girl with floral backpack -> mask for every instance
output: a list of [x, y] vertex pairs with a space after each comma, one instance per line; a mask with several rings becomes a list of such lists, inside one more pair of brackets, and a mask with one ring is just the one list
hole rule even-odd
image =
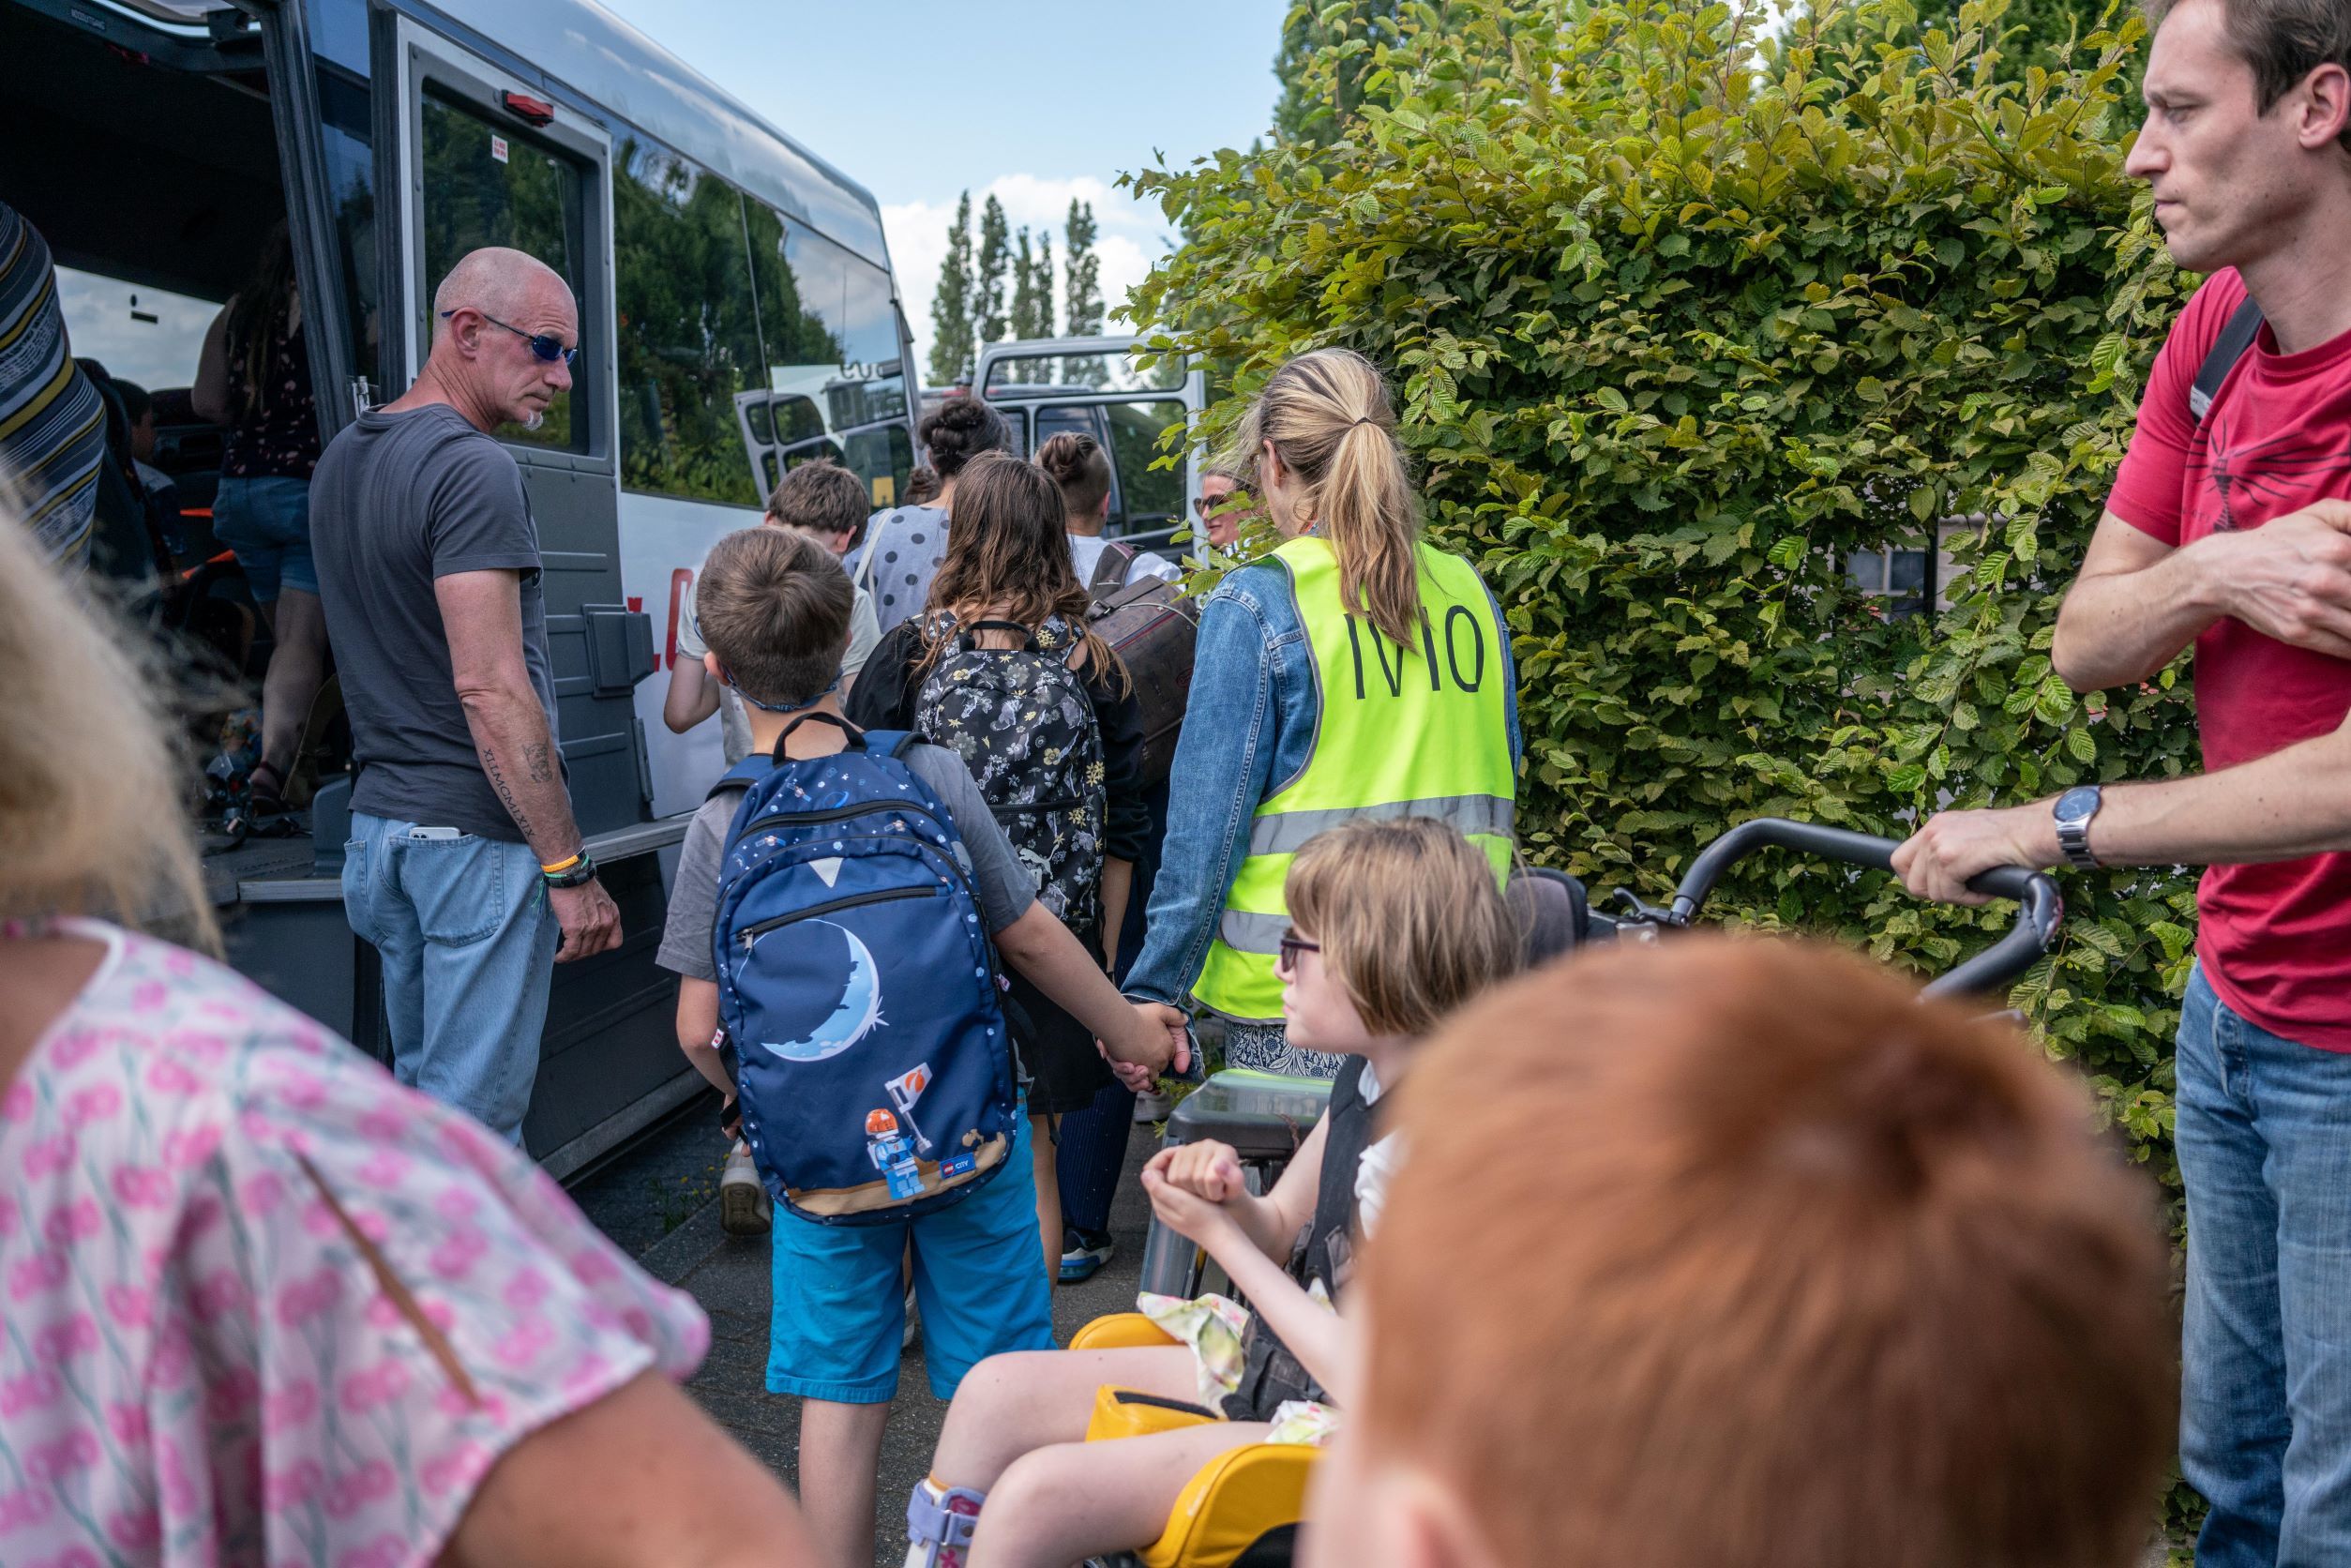
[[[850, 699], [849, 716], [864, 728], [910, 730], [961, 755], [1045, 903], [1090, 950], [1108, 955], [1124, 917], [1134, 862], [1143, 851], [1150, 822], [1140, 780], [1141, 720], [1134, 693], [1117, 656], [1088, 626], [1089, 593], [1071, 565], [1061, 489], [1041, 468], [1011, 457], [986, 454], [962, 471], [946, 553], [923, 612], [886, 633]], [[1036, 1154], [1039, 1220], [1048, 1274], [1057, 1271], [1064, 1242], [1053, 1161], [1055, 1118], [1087, 1105], [1111, 1079], [1086, 1029], [1017, 975], [1012, 977], [1006, 1008], [1026, 1076]]]

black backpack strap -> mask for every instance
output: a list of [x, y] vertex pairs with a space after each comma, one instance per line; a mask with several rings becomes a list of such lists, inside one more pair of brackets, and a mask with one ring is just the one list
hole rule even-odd
[[1018, 623], [997, 619], [984, 619], [957, 628], [958, 645], [967, 650], [976, 647], [976, 634], [986, 631], [997, 631], [1017, 634], [1023, 639], [1022, 648], [1030, 653], [1038, 651], [1033, 628]]
[[1089, 593], [1095, 597], [1101, 597], [1123, 587], [1138, 553], [1131, 546], [1113, 541], [1106, 542], [1087, 585]]
[[862, 749], [866, 745], [863, 731], [839, 716], [819, 711], [811, 711], [794, 718], [778, 735], [771, 755], [772, 761], [778, 766], [788, 761], [786, 744], [791, 734], [805, 723], [815, 721], [829, 724], [843, 731], [849, 749]]
[[2206, 416], [2217, 393], [2236, 364], [2252, 346], [2265, 319], [2257, 302], [2249, 295], [2237, 309], [2203, 361], [2191, 390], [2189, 403], [2192, 418], [2199, 424]]
[[916, 744], [922, 744], [923, 737], [915, 731], [872, 730], [865, 732], [864, 743], [868, 749], [895, 759], [902, 760], [906, 752]]

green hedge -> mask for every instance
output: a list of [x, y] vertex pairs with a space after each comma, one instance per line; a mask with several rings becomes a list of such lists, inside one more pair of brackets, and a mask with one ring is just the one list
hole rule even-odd
[[[1352, 36], [1312, 64], [1326, 92], [1343, 68], [1362, 98], [1328, 146], [1293, 143], [1131, 177], [1188, 236], [1132, 303], [1160, 349], [1198, 353], [1232, 370], [1211, 431], [1287, 356], [1329, 343], [1359, 348], [1394, 373], [1438, 539], [1477, 560], [1515, 629], [1528, 752], [1523, 838], [1537, 859], [1657, 896], [1706, 840], [1745, 817], [1783, 814], [1895, 835], [1943, 802], [2016, 801], [2084, 779], [2163, 776], [2196, 766], [2184, 665], [2148, 687], [2078, 701], [2050, 671], [2049, 634], [2132, 429], [2134, 391], [2187, 288], [2154, 238], [2145, 189], [2124, 176], [2143, 26], [2116, 11], [2057, 74], [1999, 62], [2000, 0], [1963, 6], [1957, 34], [1922, 26], [1905, 0], [1825, 8], [1775, 39], [1726, 7], [1681, 0], [1449, 0], [1442, 11], [1404, 5], [1393, 43]], [[2062, 945], [2015, 992], [2056, 1052], [2080, 1062], [2136, 1155], [2172, 1184], [2170, 1044], [2194, 921], [2186, 875], [2069, 873]], [[1893, 961], [1936, 969], [1986, 941], [2005, 913], [1916, 906], [1885, 878], [1762, 856], [1725, 888], [1714, 912], [1766, 927], [1837, 931]], [[1848, 551], [1916, 541], [1922, 523], [1963, 517], [1947, 612], [1894, 621], [1844, 580]]]

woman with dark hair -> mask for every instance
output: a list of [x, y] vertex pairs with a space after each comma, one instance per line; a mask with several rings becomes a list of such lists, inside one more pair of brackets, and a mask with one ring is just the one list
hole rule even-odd
[[248, 779], [257, 811], [279, 807], [309, 712], [325, 674], [327, 638], [309, 538], [309, 487], [322, 446], [303, 334], [303, 316], [287, 227], [282, 219], [269, 231], [252, 274], [219, 314], [206, 336], [190, 400], [200, 417], [229, 427], [213, 512], [214, 535], [234, 552], [275, 643], [264, 685], [261, 758]]
[[924, 417], [917, 432], [940, 485], [935, 499], [896, 506], [876, 514], [867, 529], [867, 542], [848, 565], [856, 586], [869, 588], [881, 627], [885, 634], [923, 610], [947, 549], [947, 533], [959, 476], [972, 460], [986, 453], [1010, 450], [1013, 434], [1001, 415], [975, 395], [957, 395]]
[[[1150, 822], [1140, 779], [1141, 722], [1138, 701], [1115, 655], [1088, 626], [1089, 594], [1071, 565], [1060, 488], [1041, 468], [1008, 456], [988, 453], [961, 470], [955, 524], [925, 612], [885, 634], [847, 701], [846, 716], [862, 729], [913, 730], [962, 756], [1023, 864], [1037, 877], [1039, 899], [1108, 968]], [[1085, 1108], [1111, 1078], [1084, 1027], [1014, 972], [1008, 1012], [1028, 1077], [1041, 1229], [1048, 1272], [1058, 1273], [1064, 1242], [1054, 1157], [1056, 1118]]]

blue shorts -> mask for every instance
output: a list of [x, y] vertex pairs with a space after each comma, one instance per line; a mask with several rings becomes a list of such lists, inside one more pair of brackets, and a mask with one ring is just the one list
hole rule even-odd
[[922, 1317], [924, 1355], [931, 1391], [942, 1400], [951, 1399], [962, 1378], [983, 1358], [1004, 1351], [1054, 1349], [1049, 1291], [1037, 1226], [1029, 1120], [1018, 1114], [1005, 1168], [960, 1202], [910, 1221], [860, 1227], [821, 1225], [776, 1207], [772, 1236], [773, 1305], [766, 1386], [770, 1392], [846, 1404], [884, 1404], [896, 1396], [905, 1316], [900, 1264], [912, 1236], [914, 1288]]
[[233, 550], [246, 575], [253, 598], [260, 604], [273, 604], [284, 587], [317, 595], [319, 588], [309, 527], [309, 480], [286, 476], [222, 477], [213, 506], [213, 531], [217, 540]]

